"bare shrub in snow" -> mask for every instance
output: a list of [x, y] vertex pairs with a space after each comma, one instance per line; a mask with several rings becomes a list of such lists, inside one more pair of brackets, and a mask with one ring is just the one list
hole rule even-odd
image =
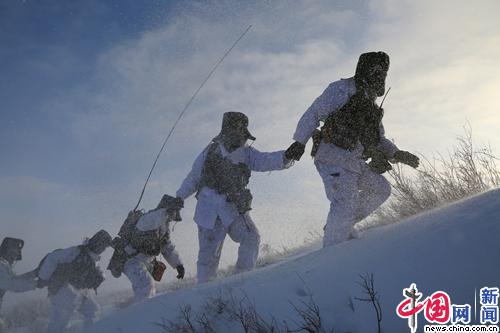
[[468, 124], [464, 128], [464, 134], [458, 137], [456, 145], [446, 155], [440, 154], [431, 159], [421, 156], [421, 166], [414, 172], [399, 164], [395, 164], [389, 174], [393, 188], [391, 198], [388, 203], [376, 212], [374, 218], [360, 224], [361, 230], [379, 225], [392, 223], [427, 210], [435, 208], [447, 203], [453, 202], [500, 186], [500, 172], [496, 163], [499, 159], [495, 156], [491, 147], [487, 145], [476, 145], [473, 140], [472, 130]]
[[168, 320], [155, 324], [164, 329], [168, 332], [191, 333], [203, 332], [197, 329], [195, 325], [195, 320], [193, 317], [191, 306], [186, 305], [184, 306], [180, 306], [179, 315], [176, 321]]
[[[296, 323], [296, 328], [291, 330], [287, 329], [287, 332], [297, 332], [320, 333], [327, 333], [327, 331], [324, 327], [321, 319], [320, 310], [311, 295], [308, 302], [301, 301], [301, 306], [297, 306], [292, 303], [292, 306], [297, 314], [298, 314], [301, 320], [300, 322]], [[333, 329], [330, 331], [333, 332]]]
[[280, 325], [273, 316], [268, 316], [269, 319], [264, 318], [257, 310], [255, 305], [244, 292], [240, 296], [236, 296], [230, 289], [226, 294], [208, 298], [198, 313], [194, 314], [190, 306], [180, 306], [179, 315], [175, 321], [165, 320], [157, 325], [161, 327], [167, 332], [200, 333], [214, 333], [226, 331], [227, 327], [231, 327], [238, 326], [242, 332], [249, 333], [293, 333], [297, 332], [318, 333], [322, 333], [333, 332], [333, 329], [327, 331], [322, 322], [319, 307], [311, 296], [308, 302], [301, 302], [297, 305], [293, 303], [290, 304], [299, 318], [291, 323], [283, 321]]
[[355, 299], [359, 301], [371, 303], [374, 308], [376, 316], [377, 322], [378, 333], [381, 333], [382, 310], [381, 307], [378, 293], [375, 289], [374, 284], [374, 278], [373, 273], [365, 276], [360, 275], [361, 280], [362, 281], [358, 283], [362, 289], [365, 296], [361, 298], [355, 297]]

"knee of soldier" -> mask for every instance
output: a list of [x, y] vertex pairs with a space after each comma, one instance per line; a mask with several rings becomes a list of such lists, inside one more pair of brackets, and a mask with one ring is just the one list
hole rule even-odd
[[391, 192], [391, 186], [389, 182], [384, 178], [383, 177], [383, 181], [380, 182], [378, 186], [378, 191], [379, 195], [382, 200], [383, 201], [387, 200], [390, 196]]
[[100, 306], [99, 305], [94, 299], [88, 298], [87, 298], [82, 306], [81, 305], [80, 311], [85, 317], [90, 318], [96, 317], [95, 316], [95, 314], [100, 310]]
[[197, 264], [199, 265], [206, 266], [210, 266], [216, 263], [217, 261], [217, 255], [208, 249], [204, 249], [203, 247], [200, 247], [198, 257]]
[[257, 247], [258, 248], [260, 246], [261, 238], [259, 233], [257, 229], [253, 229], [245, 238], [245, 243], [246, 243], [251, 246]]
[[143, 274], [141, 277], [140, 281], [140, 285], [137, 286], [137, 288], [143, 290], [148, 291], [148, 292], [154, 288], [154, 285], [155, 283], [150, 273], [148, 272], [147, 274]]

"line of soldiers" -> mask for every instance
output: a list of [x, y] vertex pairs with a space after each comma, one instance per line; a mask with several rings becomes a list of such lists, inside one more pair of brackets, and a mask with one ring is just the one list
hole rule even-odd
[[394, 143], [385, 138], [382, 121], [383, 110], [376, 102], [377, 97], [384, 96], [386, 76], [389, 68], [389, 56], [383, 52], [371, 52], [360, 55], [354, 77], [333, 82], [313, 103], [300, 119], [293, 137], [294, 141], [288, 149], [274, 152], [261, 152], [246, 143], [256, 138], [248, 131], [248, 117], [241, 112], [226, 112], [223, 116], [221, 131], [199, 155], [174, 197], [165, 194], [156, 208], [149, 211], [131, 211], [114, 240], [104, 229], [80, 245], [48, 253], [36, 270], [17, 276], [12, 271], [13, 262], [20, 259], [23, 241], [10, 238], [4, 239], [0, 252], [0, 297], [4, 291], [19, 292], [47, 286], [52, 306], [48, 332], [63, 332], [73, 312], [77, 310], [82, 314], [86, 325], [91, 324], [98, 308], [91, 291], [97, 289], [104, 280], [103, 272], [96, 264], [101, 253], [108, 247], [113, 247], [114, 253], [108, 266], [113, 276], [118, 277], [123, 273], [132, 283], [135, 303], [155, 295], [155, 281], [160, 281], [166, 266], [156, 258], [161, 254], [170, 266], [177, 271], [177, 278], [182, 279], [185, 273], [183, 264], [169, 237], [169, 221], [181, 221], [180, 212], [186, 199], [195, 193], [197, 199], [194, 220], [198, 227], [199, 251], [197, 265], [197, 282], [202, 283], [215, 279], [226, 234], [239, 245], [236, 272], [251, 270], [255, 267], [260, 245], [260, 234], [250, 215], [252, 195], [247, 187], [252, 171], [267, 171], [287, 169], [304, 154], [306, 144], [312, 136], [314, 163], [323, 181], [327, 198], [331, 203], [322, 243], [325, 247], [340, 243], [352, 236], [353, 226], [369, 215], [389, 197], [391, 188], [382, 174], [391, 169], [391, 163], [401, 162], [416, 168], [420, 161], [415, 155], [398, 149]]

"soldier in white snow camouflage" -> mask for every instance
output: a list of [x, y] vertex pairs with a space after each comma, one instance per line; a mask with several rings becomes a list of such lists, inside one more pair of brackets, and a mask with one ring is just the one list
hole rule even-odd
[[197, 279], [199, 284], [215, 278], [225, 237], [229, 235], [231, 239], [239, 244], [238, 257], [235, 270], [240, 271], [252, 270], [255, 266], [259, 250], [260, 236], [256, 226], [249, 215], [252, 198], [250, 191], [246, 188], [252, 171], [265, 171], [280, 170], [290, 166], [290, 162], [284, 155], [284, 151], [265, 153], [259, 151], [246, 144], [247, 140], [256, 140], [248, 131], [248, 117], [242, 113], [236, 112], [226, 112], [223, 117], [222, 130], [203, 151], [196, 159], [190, 172], [177, 192], [177, 196], [183, 200], [196, 193], [197, 203], [194, 220], [198, 227], [199, 249], [197, 268]]
[[115, 251], [108, 267], [116, 278], [123, 272], [131, 282], [134, 293], [133, 303], [138, 302], [156, 295], [155, 280], [160, 281], [166, 266], [155, 258], [161, 254], [170, 266], [176, 270], [178, 279], [184, 278], [185, 270], [180, 257], [170, 239], [169, 222], [181, 220], [179, 212], [183, 205], [182, 200], [164, 195], [158, 206], [154, 209], [147, 212], [135, 211], [130, 212], [119, 232], [119, 236], [113, 240]]
[[51, 304], [50, 317], [47, 332], [54, 333], [64, 332], [74, 311], [80, 312], [84, 318], [84, 328], [88, 327], [94, 322], [99, 306], [94, 299], [95, 292], [104, 280], [103, 272], [96, 264], [104, 250], [111, 245], [112, 238], [106, 231], [102, 230], [81, 245], [68, 248], [55, 250], [47, 255], [40, 263], [38, 275], [38, 288], [47, 287]]
[[[21, 275], [16, 275], [13, 271], [14, 263], [22, 259], [22, 249], [24, 245], [24, 240], [8, 237], [7, 237], [3, 239], [3, 240], [0, 246], [0, 309], [5, 292], [23, 292], [33, 290], [36, 288], [36, 280], [37, 270], [32, 271]], [[6, 325], [0, 317], [0, 333], [7, 332], [7, 328]]]
[[[306, 111], [299, 121], [294, 136], [295, 142], [287, 149], [286, 156], [298, 161], [304, 152], [305, 145], [312, 136], [314, 144], [313, 149], [314, 163], [323, 181], [327, 198], [331, 201], [330, 210], [324, 230], [323, 246], [333, 245], [347, 240], [353, 230], [354, 224], [364, 219], [387, 200], [391, 192], [390, 183], [381, 175], [392, 167], [389, 162], [401, 162], [416, 168], [419, 163], [419, 158], [408, 152], [399, 150], [396, 145], [385, 137], [382, 121], [383, 111], [376, 103], [376, 98], [384, 95], [386, 74], [389, 68], [389, 56], [383, 52], [369, 52], [360, 56], [354, 77], [333, 82], [325, 90]], [[320, 130], [316, 129], [324, 122]]]

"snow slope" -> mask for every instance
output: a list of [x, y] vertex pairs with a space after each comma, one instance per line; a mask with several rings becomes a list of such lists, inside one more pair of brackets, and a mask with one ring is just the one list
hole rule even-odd
[[[155, 324], [164, 319], [176, 319], [180, 305], [191, 304], [194, 311], [209, 297], [229, 289], [245, 292], [255, 304], [259, 312], [266, 318], [273, 316], [279, 321], [294, 319], [295, 315], [289, 302], [308, 301], [310, 293], [318, 305], [326, 327], [334, 327], [335, 332], [376, 332], [376, 320], [371, 304], [355, 301], [353, 310], [349, 305], [349, 299], [364, 296], [359, 286], [359, 274], [374, 273], [375, 286], [380, 295], [383, 312], [382, 328], [385, 333], [409, 332], [407, 321], [396, 317], [395, 308], [402, 299], [402, 290], [414, 282], [425, 297], [438, 290], [447, 291], [453, 304], [474, 304], [475, 290], [485, 286], [500, 286], [500, 190], [497, 189], [408, 219], [400, 223], [376, 229], [363, 234], [361, 238], [254, 271], [191, 288], [160, 295], [143, 303], [130, 307], [101, 320], [92, 328], [90, 332], [164, 332]], [[419, 333], [424, 325], [424, 318], [419, 316]], [[239, 332], [235, 326], [223, 332]]]

